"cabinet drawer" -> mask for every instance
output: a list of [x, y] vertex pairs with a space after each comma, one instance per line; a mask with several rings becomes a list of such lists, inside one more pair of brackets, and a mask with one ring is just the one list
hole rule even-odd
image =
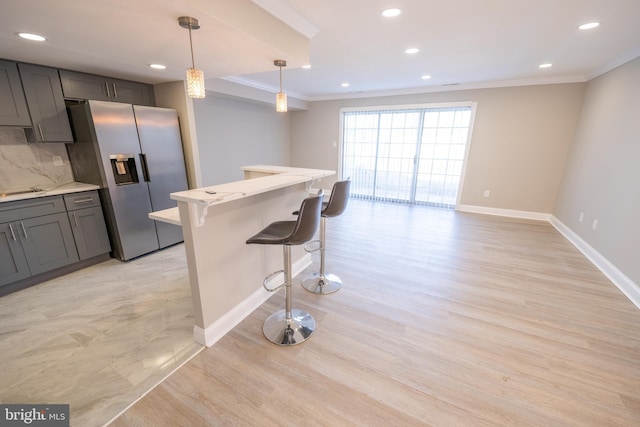
[[64, 197], [64, 202], [68, 211], [85, 208], [100, 206], [101, 202], [97, 191], [94, 190], [92, 191], [78, 193], [66, 194], [62, 197]]
[[9, 202], [0, 203], [0, 223], [3, 223], [52, 214], [65, 212], [65, 205], [62, 196], [47, 196], [33, 199]]

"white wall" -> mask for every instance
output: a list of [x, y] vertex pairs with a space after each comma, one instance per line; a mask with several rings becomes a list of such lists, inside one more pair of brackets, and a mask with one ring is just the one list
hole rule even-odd
[[[461, 199], [462, 205], [549, 214], [553, 211], [565, 164], [572, 141], [584, 93], [585, 83], [563, 84], [452, 91], [412, 95], [311, 102], [307, 111], [300, 111], [291, 113], [292, 166], [339, 170], [339, 148], [333, 146], [333, 141], [340, 141], [340, 109], [344, 107], [374, 106], [471, 101], [477, 102], [475, 122]], [[332, 181], [322, 181], [322, 188], [330, 188]], [[491, 197], [483, 198], [484, 190], [490, 190]]]
[[[640, 285], [640, 165], [640, 86], [640, 57], [588, 82], [574, 142], [571, 149], [554, 214], [563, 223], [635, 283]], [[596, 231], [592, 228], [594, 219], [598, 221]], [[579, 221], [580, 213], [584, 213], [583, 221]]]
[[240, 167], [255, 164], [264, 164], [290, 166], [289, 114], [275, 112], [274, 106], [267, 106], [224, 97], [218, 97], [209, 92], [206, 99], [194, 100], [194, 113], [196, 126], [200, 167], [202, 178], [202, 186], [212, 185], [244, 179]]

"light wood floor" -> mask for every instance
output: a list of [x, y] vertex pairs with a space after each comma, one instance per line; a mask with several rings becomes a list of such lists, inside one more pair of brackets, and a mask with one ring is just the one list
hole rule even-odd
[[317, 320], [317, 330], [308, 342], [289, 348], [277, 347], [262, 338], [261, 321], [283, 305], [283, 293], [277, 294], [212, 347], [201, 352], [111, 424], [115, 426], [349, 426], [640, 426], [640, 311], [548, 223], [352, 200], [344, 215], [328, 220], [327, 270], [338, 274], [344, 280], [343, 290], [328, 296], [315, 296], [294, 284], [294, 305], [310, 311]]

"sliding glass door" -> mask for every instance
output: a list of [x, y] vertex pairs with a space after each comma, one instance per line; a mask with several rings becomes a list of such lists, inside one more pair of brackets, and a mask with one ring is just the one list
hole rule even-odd
[[352, 178], [351, 195], [356, 197], [410, 203], [426, 204], [447, 207], [455, 207], [462, 175], [472, 116], [472, 103], [443, 106], [418, 106], [378, 109], [346, 109], [342, 111], [342, 166], [343, 176]]

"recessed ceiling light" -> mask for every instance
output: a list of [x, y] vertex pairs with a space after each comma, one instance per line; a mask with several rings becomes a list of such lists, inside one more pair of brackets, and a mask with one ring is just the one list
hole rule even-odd
[[148, 66], [154, 69], [163, 70], [167, 68], [165, 65], [159, 64], [151, 64]]
[[422, 75], [422, 77], [420, 77], [424, 80], [428, 80], [432, 78], [431, 77], [430, 75]]
[[310, 69], [311, 67], [311, 65], [309, 64], [305, 65], [304, 65], [300, 68], [306, 69]]
[[550, 63], [544, 63], [539, 65], [539, 68], [549, 68], [553, 65]]
[[601, 24], [598, 22], [589, 22], [591, 23], [586, 23], [579, 26], [578, 29], [582, 30], [586, 30], [595, 28], [599, 26]]
[[46, 37], [37, 34], [29, 33], [17, 33], [18, 36], [24, 39], [30, 40], [33, 41], [46, 41]]
[[405, 50], [406, 55], [407, 54], [415, 54], [419, 52], [421, 50], [417, 48], [409, 48]]
[[396, 8], [390, 8], [382, 11], [381, 14], [384, 17], [395, 17], [401, 14], [402, 13], [400, 9]]
[[350, 83], [346, 82], [344, 83], [342, 83], [341, 86], [344, 87], [349, 87], [350, 85]]

